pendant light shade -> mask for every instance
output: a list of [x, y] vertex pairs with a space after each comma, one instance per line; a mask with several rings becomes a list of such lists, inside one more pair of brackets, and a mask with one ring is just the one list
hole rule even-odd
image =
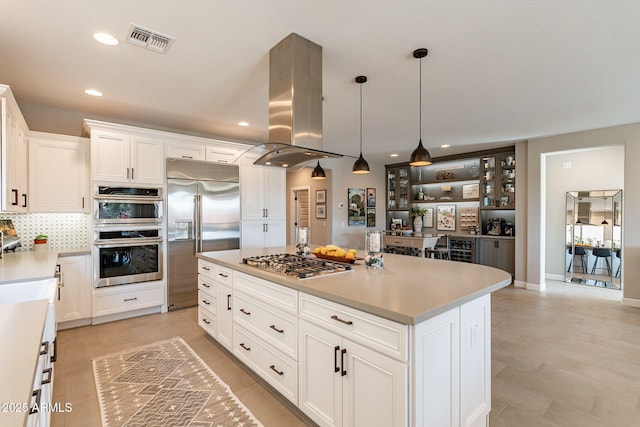
[[368, 174], [370, 171], [369, 165], [362, 155], [362, 84], [367, 81], [367, 76], [357, 76], [354, 81], [360, 85], [360, 154], [358, 159], [354, 163], [352, 170], [353, 174]]
[[312, 172], [311, 177], [312, 179], [321, 180], [325, 179], [326, 177], [324, 169], [320, 166], [319, 162], [318, 160], [317, 165]]
[[432, 163], [430, 154], [427, 149], [423, 146], [421, 137], [422, 131], [422, 59], [428, 55], [428, 50], [425, 48], [415, 49], [413, 53], [413, 57], [420, 60], [419, 96], [419, 143], [417, 148], [412, 153], [410, 157], [409, 164], [412, 166], [425, 166]]

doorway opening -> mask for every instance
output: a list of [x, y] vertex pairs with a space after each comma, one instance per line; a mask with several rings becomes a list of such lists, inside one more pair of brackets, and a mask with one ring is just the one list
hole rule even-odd
[[291, 215], [292, 221], [289, 222], [291, 227], [289, 234], [290, 238], [288, 243], [291, 245], [295, 245], [296, 232], [296, 228], [301, 227], [307, 227], [309, 230], [309, 239], [312, 232], [311, 228], [310, 213], [310, 197], [309, 199], [310, 190], [309, 186], [303, 186], [301, 187], [295, 187], [291, 189]]

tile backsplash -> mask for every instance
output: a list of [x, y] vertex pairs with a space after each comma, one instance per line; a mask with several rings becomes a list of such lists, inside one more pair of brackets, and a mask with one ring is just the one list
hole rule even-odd
[[91, 216], [87, 214], [77, 213], [0, 213], [0, 219], [11, 219], [18, 235], [20, 237], [21, 247], [16, 250], [23, 251], [33, 249], [33, 239], [39, 234], [44, 234], [48, 236], [48, 243], [51, 248], [72, 248], [90, 247]]

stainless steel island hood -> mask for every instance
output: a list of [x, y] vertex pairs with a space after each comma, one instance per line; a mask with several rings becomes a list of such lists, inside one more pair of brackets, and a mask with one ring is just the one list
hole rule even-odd
[[269, 142], [255, 146], [248, 150], [239, 158], [238, 162], [269, 166], [289, 167], [317, 159], [343, 157], [339, 154], [322, 151], [322, 47], [293, 32], [270, 50], [269, 61]]

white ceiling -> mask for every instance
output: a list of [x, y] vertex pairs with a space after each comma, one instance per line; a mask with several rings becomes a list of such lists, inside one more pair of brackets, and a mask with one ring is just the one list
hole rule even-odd
[[[324, 124], [324, 150], [357, 156], [359, 139], [359, 87], [353, 80], [359, 74], [370, 78], [363, 88], [363, 139], [365, 159], [383, 163], [406, 161], [418, 142], [418, 94], [419, 62], [411, 56], [414, 48], [427, 47], [430, 53], [423, 61], [423, 142], [434, 156], [488, 147], [471, 145], [490, 143], [502, 145], [512, 141], [640, 121], [640, 2], [636, 0], [532, 0], [524, 1], [502, 0], [320, 0], [193, 0], [179, 3], [174, 0], [59, 0], [1, 0], [3, 18], [0, 27], [0, 83], [9, 84], [20, 104], [37, 107], [36, 112], [54, 108], [123, 122], [241, 141], [264, 142], [268, 134], [268, 50], [292, 31], [323, 46]], [[112, 48], [93, 41], [92, 32], [107, 31], [122, 40], [131, 22], [177, 38], [166, 56], [125, 43]], [[91, 98], [82, 92], [90, 87], [104, 91], [104, 98]], [[252, 124], [246, 129], [236, 124], [243, 119]], [[391, 151], [401, 154], [397, 159], [388, 158]], [[449, 150], [438, 148], [442, 144], [452, 144]]]

